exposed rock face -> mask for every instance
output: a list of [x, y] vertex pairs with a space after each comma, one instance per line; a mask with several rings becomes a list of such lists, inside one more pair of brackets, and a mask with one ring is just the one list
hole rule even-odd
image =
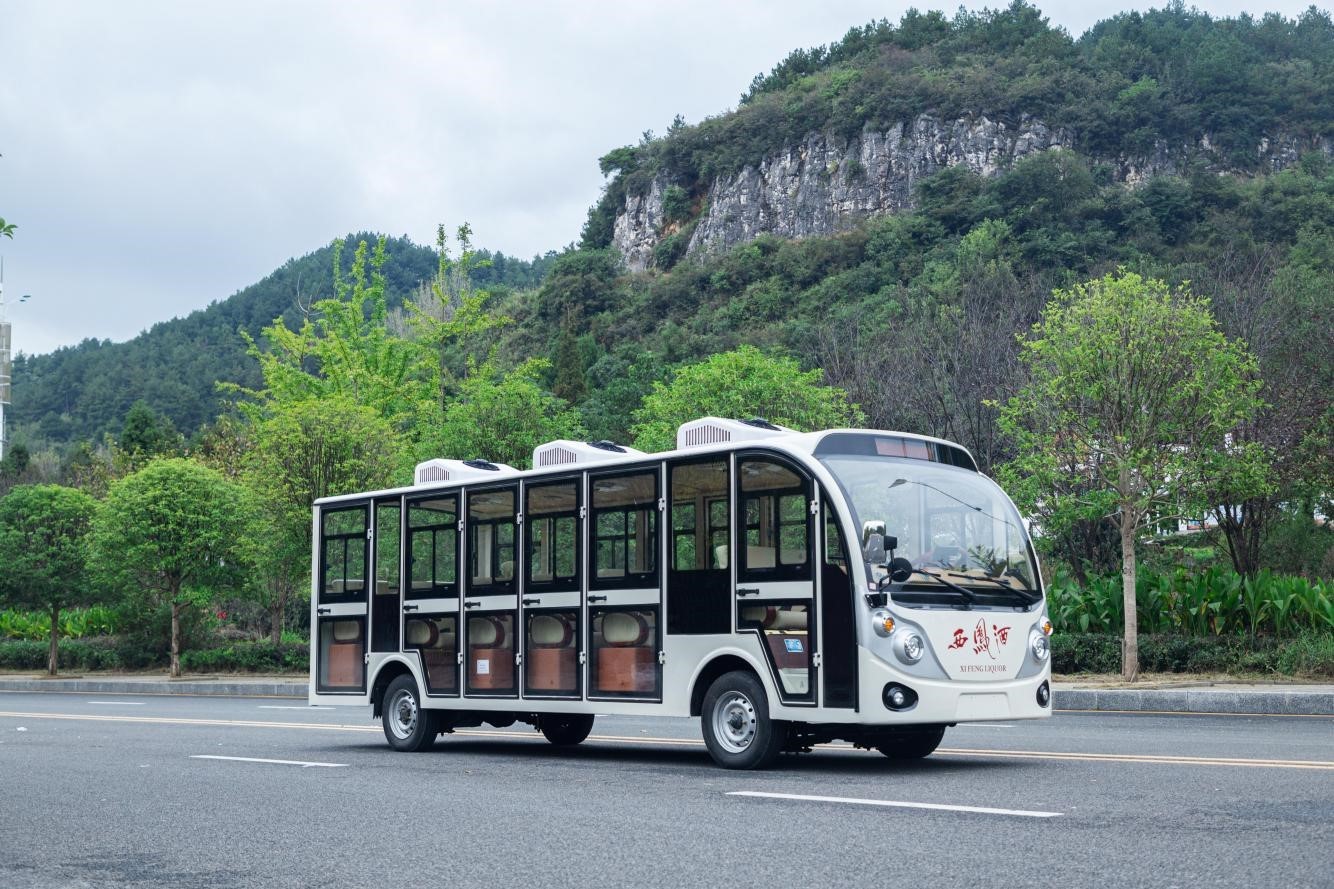
[[[885, 132], [866, 132], [848, 141], [827, 133], [812, 133], [801, 143], [733, 176], [716, 179], [710, 187], [706, 214], [696, 227], [687, 254], [722, 250], [766, 232], [791, 238], [830, 233], [850, 227], [863, 217], [910, 208], [914, 184], [944, 167], [962, 163], [985, 177], [995, 175], [1025, 154], [1073, 144], [1073, 138], [1066, 130], [1054, 130], [1034, 119], [1025, 117], [1015, 129], [984, 117], [947, 122], [923, 114], [907, 124], [900, 124]], [[613, 242], [632, 271], [648, 268], [663, 222], [662, 195], [668, 181], [659, 176], [646, 194], [627, 196], [625, 208], [615, 221]]]
[[[1051, 128], [1035, 118], [1025, 117], [1014, 127], [982, 117], [943, 121], [927, 114], [883, 132], [867, 131], [848, 141], [830, 133], [811, 133], [803, 142], [709, 185], [706, 212], [696, 225], [686, 255], [723, 251], [765, 232], [791, 238], [829, 234], [849, 228], [865, 217], [911, 209], [915, 184], [945, 167], [962, 164], [982, 176], [995, 176], [1026, 155], [1055, 148], [1074, 148], [1074, 134], [1065, 128]], [[613, 242], [631, 271], [648, 269], [664, 228], [663, 193], [672, 180], [665, 173], [654, 180], [646, 194], [628, 195], [614, 226]], [[1115, 178], [1133, 186], [1152, 176], [1184, 170], [1193, 157], [1212, 154], [1207, 135], [1196, 145], [1171, 149], [1165, 143], [1156, 147], [1152, 157], [1110, 161]], [[1295, 163], [1302, 151], [1314, 148], [1334, 155], [1334, 141], [1325, 138], [1310, 146], [1303, 140], [1283, 137], [1264, 141], [1257, 149], [1264, 168], [1278, 170]]]

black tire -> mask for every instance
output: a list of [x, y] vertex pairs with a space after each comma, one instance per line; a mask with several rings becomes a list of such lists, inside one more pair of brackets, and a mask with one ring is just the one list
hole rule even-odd
[[926, 726], [919, 729], [907, 730], [882, 737], [876, 748], [886, 757], [897, 760], [907, 760], [924, 758], [934, 752], [942, 741], [946, 728], [943, 724], [936, 726]]
[[594, 722], [594, 716], [585, 714], [544, 714], [539, 717], [538, 728], [547, 740], [555, 746], [574, 746], [584, 741], [590, 735]]
[[787, 735], [786, 724], [770, 719], [767, 697], [761, 684], [754, 674], [747, 671], [734, 671], [719, 677], [710, 687], [704, 698], [701, 714], [702, 733], [708, 751], [717, 764], [728, 769], [762, 769], [772, 765], [782, 751]]
[[386, 738], [393, 749], [408, 752], [422, 751], [431, 748], [438, 734], [438, 721], [434, 712], [421, 708], [421, 698], [412, 675], [404, 674], [393, 680], [385, 692], [381, 708], [382, 724]]

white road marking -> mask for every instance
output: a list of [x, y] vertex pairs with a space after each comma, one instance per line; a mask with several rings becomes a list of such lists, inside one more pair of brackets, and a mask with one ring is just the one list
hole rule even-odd
[[866, 799], [748, 791], [734, 791], [726, 794], [732, 796], [863, 805], [884, 807], [948, 811], [981, 814], [1041, 818], [1060, 817], [1063, 813], [1053, 812], [1018, 810], [982, 807], [913, 802]]
[[85, 702], [89, 704], [104, 705], [133, 706], [143, 706], [145, 702], [113, 701], [95, 701], [92, 700]]
[[216, 760], [272, 764], [293, 765], [305, 768], [312, 767], [347, 767], [347, 764], [323, 762], [313, 762], [255, 758], [214, 755], [193, 755], [189, 758], [199, 759]]
[[292, 710], [332, 710], [335, 708], [328, 706], [312, 706], [308, 705], [304, 706], [286, 705], [259, 705], [257, 709]]
[[959, 723], [953, 727], [962, 728], [990, 728], [1011, 729], [1016, 727], [1012, 724], [989, 723], [983, 722], [975, 723]]

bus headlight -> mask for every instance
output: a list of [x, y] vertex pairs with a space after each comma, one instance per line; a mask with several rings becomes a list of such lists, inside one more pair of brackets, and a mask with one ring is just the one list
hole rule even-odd
[[881, 609], [877, 609], [871, 613], [871, 619], [872, 627], [878, 636], [884, 637], [888, 637], [893, 633], [895, 626], [895, 622], [892, 616], [887, 610]]
[[1030, 650], [1035, 660], [1040, 663], [1045, 662], [1048, 658], [1050, 654], [1050, 643], [1049, 638], [1039, 629], [1035, 628], [1030, 634]]
[[921, 660], [925, 651], [925, 642], [919, 634], [910, 630], [904, 629], [895, 634], [893, 641], [893, 650], [897, 657], [906, 664], [915, 664]]

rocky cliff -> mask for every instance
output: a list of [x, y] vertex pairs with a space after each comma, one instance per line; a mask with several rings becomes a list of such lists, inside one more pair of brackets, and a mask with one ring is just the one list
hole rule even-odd
[[[995, 176], [1025, 155], [1057, 148], [1074, 148], [1074, 133], [1026, 116], [1013, 126], [983, 116], [949, 121], [925, 114], [882, 133], [869, 131], [847, 140], [830, 133], [810, 133], [805, 140], [731, 176], [719, 177], [709, 185], [702, 215], [694, 223], [686, 255], [717, 252], [766, 233], [792, 238], [829, 234], [851, 227], [865, 217], [912, 208], [915, 183], [947, 166], [962, 165], [985, 177]], [[672, 182], [670, 171], [660, 172], [644, 193], [628, 194], [614, 224], [613, 242], [631, 271], [641, 271], [653, 264], [653, 248], [676, 227], [667, 224], [662, 197]], [[1207, 135], [1198, 145], [1173, 148], [1162, 143], [1149, 157], [1112, 159], [1108, 163], [1118, 180], [1134, 185], [1151, 176], [1184, 170], [1194, 157], [1211, 155]], [[1316, 148], [1334, 154], [1334, 143], [1327, 139], [1310, 146], [1290, 137], [1264, 141], [1257, 149], [1262, 166], [1277, 170], [1296, 162], [1302, 151]]]

